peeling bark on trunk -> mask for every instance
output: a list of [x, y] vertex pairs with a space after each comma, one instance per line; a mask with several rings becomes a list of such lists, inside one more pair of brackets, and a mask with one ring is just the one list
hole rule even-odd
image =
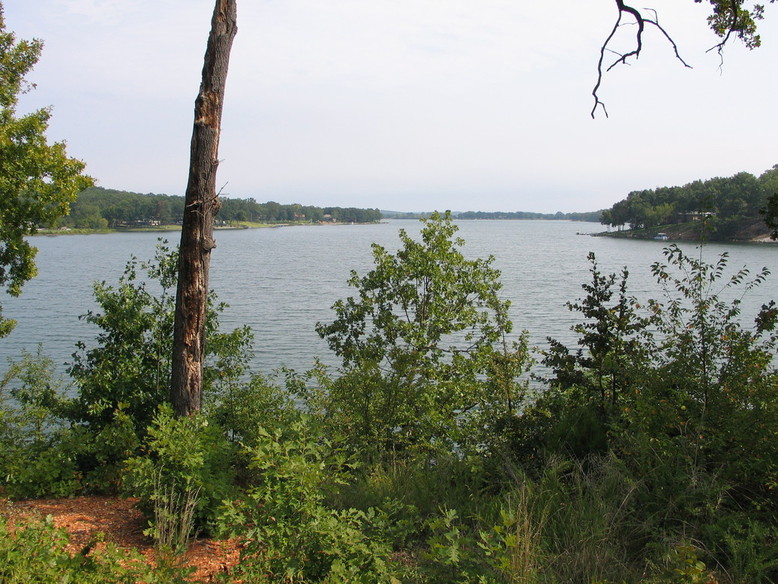
[[194, 125], [191, 145], [190, 166], [181, 234], [178, 282], [176, 301], [171, 383], [171, 399], [176, 415], [185, 416], [200, 410], [201, 400], [209, 269], [212, 250], [216, 244], [213, 238], [214, 219], [220, 206], [216, 189], [216, 177], [220, 128], [230, 51], [237, 28], [236, 0], [216, 0], [204, 62], [200, 91], [195, 103]]

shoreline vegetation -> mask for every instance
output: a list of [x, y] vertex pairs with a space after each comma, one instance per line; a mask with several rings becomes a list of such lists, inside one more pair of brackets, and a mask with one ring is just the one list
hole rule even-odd
[[[170, 232], [180, 232], [181, 225], [172, 224], [166, 225], [135, 227], [131, 226], [108, 228], [74, 228], [62, 227], [54, 229], [50, 228], [41, 228], [33, 235], [40, 236], [81, 235], [123, 233], [131, 232], [136, 233], [157, 232], [161, 233]], [[338, 222], [334, 221], [312, 223], [303, 221], [280, 223], [263, 223], [246, 221], [225, 225], [216, 225], [213, 230], [220, 231], [290, 227], [317, 225], [328, 226], [361, 225], [377, 224], [381, 221], [353, 223]]]
[[[607, 237], [670, 241], [698, 241], [773, 243], [771, 224], [771, 200], [778, 198], [778, 164], [758, 177], [744, 172], [729, 177], [695, 181], [686, 185], [634, 191], [608, 209], [588, 212], [555, 213], [488, 211], [462, 211], [450, 213], [453, 220], [566, 220], [597, 223], [610, 227], [608, 231], [581, 234]], [[79, 194], [68, 216], [62, 217], [56, 225], [38, 229], [37, 234], [45, 236], [126, 232], [159, 232], [180, 231], [178, 220], [183, 212], [184, 197], [150, 193], [144, 194], [91, 186]], [[372, 209], [306, 206], [300, 204], [260, 203], [252, 198], [240, 199], [223, 198], [215, 229], [220, 230], [287, 227], [303, 225], [338, 225], [373, 224], [390, 219], [423, 219], [431, 215], [427, 212], [406, 212]]]
[[710, 241], [735, 243], [776, 244], [778, 241], [771, 238], [771, 231], [762, 219], [746, 219], [738, 221], [728, 232], [727, 236], [723, 237], [712, 230], [702, 221], [691, 221], [683, 223], [658, 225], [649, 227], [630, 229], [622, 229], [615, 231], [608, 231], [589, 234], [596, 237], [669, 241], [691, 241], [695, 242]]
[[754, 242], [769, 241], [771, 235], [776, 235], [778, 218], [778, 163], [758, 176], [745, 172], [741, 172], [729, 177], [717, 177], [704, 180], [697, 180], [681, 186], [663, 187], [634, 191], [608, 209], [602, 211], [600, 222], [619, 231], [601, 234], [613, 237], [683, 241]]
[[[579, 235], [628, 239], [675, 241], [712, 241], [738, 243], [769, 244], [778, 244], [778, 240], [772, 239], [770, 230], [763, 220], [743, 220], [728, 238], [719, 238], [706, 236], [706, 226], [698, 221], [675, 224], [660, 225], [648, 228], [630, 229], [621, 229], [614, 231], [592, 232], [580, 232]], [[156, 226], [103, 228], [72, 228], [62, 227], [54, 229], [40, 228], [34, 236], [87, 235], [121, 233], [153, 233], [180, 232], [181, 225], [160, 225]], [[393, 217], [384, 217], [380, 220], [358, 223], [348, 223], [332, 221], [313, 223], [303, 221], [276, 223], [250, 222], [246, 221], [223, 225], [217, 225], [214, 229], [218, 231], [290, 227], [317, 225], [326, 226], [365, 225], [376, 224]], [[539, 219], [530, 218], [500, 219], [462, 218], [457, 220], [469, 221], [492, 220], [534, 221]], [[564, 219], [583, 222], [586, 220]]]

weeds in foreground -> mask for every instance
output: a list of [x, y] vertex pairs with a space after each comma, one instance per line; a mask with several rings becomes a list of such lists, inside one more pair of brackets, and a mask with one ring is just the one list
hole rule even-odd
[[185, 584], [192, 571], [161, 559], [154, 568], [137, 552], [120, 550], [111, 544], [98, 545], [99, 538], [92, 541], [78, 553], [72, 554], [65, 549], [69, 539], [66, 531], [55, 528], [51, 518], [30, 521], [21, 526], [10, 528], [6, 519], [0, 516], [0, 582], [7, 584], [53, 583], [102, 584], [109, 582], [117, 584]]

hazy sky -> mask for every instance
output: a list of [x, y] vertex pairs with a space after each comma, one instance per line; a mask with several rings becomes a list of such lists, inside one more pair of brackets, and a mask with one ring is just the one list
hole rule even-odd
[[[758, 174], [778, 163], [778, 7], [769, 5], [762, 27], [763, 47], [751, 53], [734, 41], [727, 50], [722, 71], [717, 54], [705, 52], [716, 40], [705, 24], [706, 6], [687, 0], [653, 0], [661, 22], [674, 36], [691, 70], [674, 60], [670, 46], [650, 29], [640, 62], [608, 74], [600, 93], [611, 117], [589, 118], [599, 47], [614, 23], [613, 0], [557, 0], [552, 3], [523, 0], [238, 0], [238, 32], [232, 52], [222, 130], [218, 184], [228, 196], [302, 204], [371, 207], [395, 210], [475, 210], [582, 211], [608, 207], [631, 191], [746, 171]], [[42, 38], [44, 54], [30, 77], [38, 89], [23, 98], [21, 110], [53, 104], [50, 139], [67, 141], [70, 154], [84, 160], [101, 187], [181, 195], [185, 190], [193, 113], [214, 0], [4, 0], [6, 27], [22, 38]]]

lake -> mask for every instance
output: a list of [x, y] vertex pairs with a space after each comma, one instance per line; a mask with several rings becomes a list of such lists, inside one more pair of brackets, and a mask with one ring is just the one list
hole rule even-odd
[[[229, 306], [221, 319], [224, 329], [248, 324], [255, 334], [253, 369], [267, 373], [283, 365], [300, 370], [308, 369], [317, 355], [328, 364], [338, 363], [314, 330], [316, 322], [332, 320], [331, 304], [352, 292], [345, 283], [352, 268], [362, 275], [372, 267], [371, 243], [376, 242], [394, 252], [399, 246], [398, 229], [418, 234], [419, 221], [392, 220], [374, 225], [304, 226], [218, 231], [212, 259], [211, 286]], [[668, 242], [615, 239], [585, 235], [603, 229], [598, 224], [561, 221], [460, 221], [458, 235], [465, 239], [464, 254], [469, 257], [496, 256], [494, 265], [502, 271], [503, 295], [512, 301], [511, 312], [515, 331], [528, 330], [533, 344], [544, 345], [547, 335], [571, 342], [570, 328], [578, 317], [563, 305], [582, 296], [581, 284], [589, 281], [587, 252], [595, 252], [602, 272], [619, 272], [624, 265], [630, 270], [630, 292], [642, 300], [662, 296], [649, 271], [652, 262], [663, 260], [662, 251]], [[22, 347], [33, 352], [41, 342], [45, 352], [64, 368], [80, 339], [90, 345], [99, 330], [77, 317], [96, 307], [92, 297], [93, 281], [117, 282], [129, 257], [151, 259], [160, 233], [119, 233], [107, 234], [35, 237], [39, 275], [27, 284], [20, 298], [3, 298], [4, 316], [18, 320], [16, 330], [0, 342], [0, 361], [19, 356]], [[767, 266], [775, 275], [744, 299], [744, 318], [751, 319], [760, 305], [777, 297], [778, 244], [707, 244], [702, 250], [703, 258], [713, 263], [721, 252], [728, 252], [732, 271], [747, 264], [753, 273]], [[687, 253], [701, 253], [695, 244], [681, 245]], [[175, 245], [180, 234], [173, 232], [165, 236]]]

